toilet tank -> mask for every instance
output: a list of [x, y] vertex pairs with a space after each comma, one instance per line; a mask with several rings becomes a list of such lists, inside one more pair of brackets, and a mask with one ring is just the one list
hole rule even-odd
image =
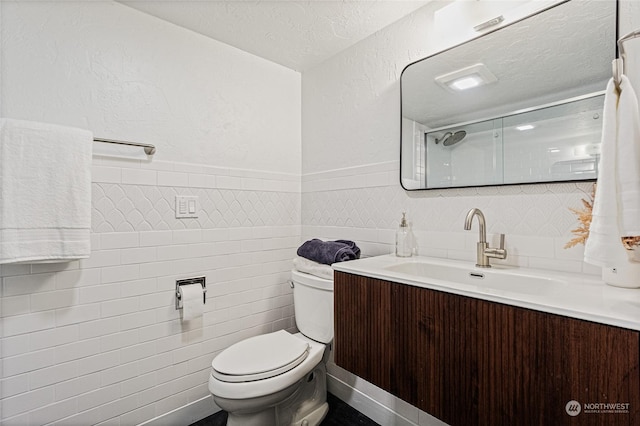
[[322, 343], [328, 343], [332, 341], [334, 334], [334, 313], [333, 280], [329, 280], [321, 278], [308, 274], [293, 270], [292, 275], [295, 318], [298, 330], [304, 335], [309, 338]]

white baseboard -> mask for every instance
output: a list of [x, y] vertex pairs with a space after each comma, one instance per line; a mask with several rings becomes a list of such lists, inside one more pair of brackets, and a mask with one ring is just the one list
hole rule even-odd
[[[420, 426], [406, 418], [334, 376], [327, 374], [327, 385], [328, 391], [352, 407], [379, 424], [386, 426]], [[137, 426], [187, 426], [213, 414], [221, 410], [214, 402], [210, 395], [191, 403], [149, 420]]]
[[210, 395], [178, 408], [167, 413], [149, 420], [138, 425], [139, 426], [187, 426], [213, 414], [221, 410], [214, 402], [212, 396]]
[[407, 426], [417, 426], [419, 425], [409, 420], [376, 401], [370, 397], [334, 376], [327, 374], [327, 381], [328, 391], [361, 413], [365, 415], [380, 425]]

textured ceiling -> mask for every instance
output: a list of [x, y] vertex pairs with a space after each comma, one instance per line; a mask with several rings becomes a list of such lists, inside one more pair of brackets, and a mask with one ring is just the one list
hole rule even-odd
[[326, 0], [301, 1], [295, 0], [267, 1], [263, 0], [120, 0], [123, 4], [183, 27], [298, 71], [303, 71], [316, 65], [426, 4], [431, 0], [368, 0], [364, 1], [342, 0], [338, 1]]

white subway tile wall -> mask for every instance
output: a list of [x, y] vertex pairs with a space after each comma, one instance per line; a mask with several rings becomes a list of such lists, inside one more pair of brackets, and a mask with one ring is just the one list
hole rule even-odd
[[[2, 378], [0, 382], [2, 425], [41, 424], [79, 425], [109, 423], [132, 424], [158, 416], [208, 395], [207, 383], [211, 359], [220, 351], [243, 338], [277, 329], [295, 329], [291, 292], [287, 282], [293, 256], [300, 241], [309, 238], [347, 238], [357, 241], [365, 256], [393, 253], [394, 233], [402, 211], [406, 211], [421, 254], [473, 261], [477, 232], [462, 230], [463, 218], [470, 207], [481, 207], [487, 218], [489, 236], [495, 245], [498, 232], [507, 233], [508, 264], [596, 274], [600, 271], [583, 263], [581, 246], [566, 251], [563, 247], [576, 223], [568, 206], [577, 206], [590, 190], [590, 183], [444, 190], [410, 193], [399, 188], [397, 163], [382, 163], [306, 175], [300, 178], [292, 175], [201, 167], [167, 162], [151, 163], [96, 159], [93, 189], [92, 257], [63, 264], [1, 265]], [[182, 323], [174, 305], [175, 279], [199, 275], [207, 275], [208, 289], [204, 317], [191, 323]], [[177, 195], [198, 195], [200, 203], [198, 218], [177, 220], [173, 204]], [[417, 423], [426, 415], [408, 406], [403, 414]], [[400, 407], [402, 402], [387, 395], [381, 398], [386, 406]], [[339, 378], [346, 374], [333, 366], [329, 370]], [[378, 394], [363, 384], [366, 394]]]
[[403, 212], [407, 212], [407, 217], [416, 238], [418, 254], [473, 261], [478, 237], [477, 224], [469, 232], [463, 229], [464, 219], [469, 208], [479, 207], [486, 215], [489, 243], [497, 246], [500, 233], [506, 233], [506, 247], [509, 254], [506, 260], [494, 262], [521, 266], [541, 267], [554, 270], [599, 274], [600, 270], [584, 263], [582, 245], [565, 250], [563, 245], [572, 238], [571, 230], [577, 227], [577, 218], [568, 208], [582, 208], [581, 198], [588, 198], [592, 186], [591, 182], [450, 189], [409, 192], [400, 188], [398, 162], [390, 162], [304, 175], [302, 179], [302, 238], [347, 238], [356, 240], [366, 256], [394, 253], [395, 233]]
[[[92, 255], [87, 259], [62, 264], [0, 265], [1, 338], [0, 421], [3, 425], [47, 424], [80, 425], [107, 423], [129, 425], [145, 421], [209, 395], [207, 384], [211, 360], [221, 350], [246, 337], [280, 329], [295, 330], [292, 295], [289, 284], [291, 261], [300, 242], [301, 193], [299, 176], [284, 174], [214, 168], [180, 163], [135, 161], [94, 158]], [[175, 279], [203, 275], [207, 277], [207, 299], [203, 317], [184, 324], [175, 308]], [[200, 203], [199, 218], [179, 220], [174, 217], [174, 200], [176, 195], [198, 195]]]
[[[495, 245], [498, 232], [507, 233], [508, 264], [596, 274], [600, 271], [583, 263], [581, 246], [566, 251], [563, 247], [576, 223], [569, 206], [580, 207], [580, 199], [590, 193], [590, 183], [444, 190], [410, 193], [399, 188], [397, 163], [382, 163], [306, 175], [301, 179], [293, 175], [212, 168], [165, 162], [151, 163], [96, 159], [93, 189], [92, 257], [63, 264], [0, 265], [2, 321], [2, 377], [0, 381], [2, 424], [45, 424], [76, 425], [145, 421], [208, 395], [207, 382], [211, 360], [220, 351], [243, 338], [277, 329], [295, 329], [291, 292], [287, 282], [293, 256], [300, 241], [309, 238], [347, 238], [357, 241], [365, 256], [391, 253], [401, 211], [406, 211], [421, 254], [473, 261], [477, 232], [462, 230], [464, 216], [470, 207], [481, 207], [487, 218], [489, 236]], [[174, 306], [175, 279], [200, 275], [208, 276], [207, 302], [203, 319], [183, 324]], [[178, 220], [174, 216], [174, 202], [176, 195], [198, 195], [200, 203], [198, 218]], [[385, 405], [399, 407], [399, 400]]]

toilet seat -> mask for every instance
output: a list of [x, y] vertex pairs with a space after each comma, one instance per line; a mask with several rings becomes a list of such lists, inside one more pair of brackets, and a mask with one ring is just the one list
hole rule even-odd
[[212, 375], [220, 381], [234, 383], [247, 382], [267, 379], [284, 373], [296, 367], [306, 359], [309, 353], [309, 343], [283, 330], [276, 332], [257, 336], [244, 340], [233, 345], [221, 352], [212, 362]]

